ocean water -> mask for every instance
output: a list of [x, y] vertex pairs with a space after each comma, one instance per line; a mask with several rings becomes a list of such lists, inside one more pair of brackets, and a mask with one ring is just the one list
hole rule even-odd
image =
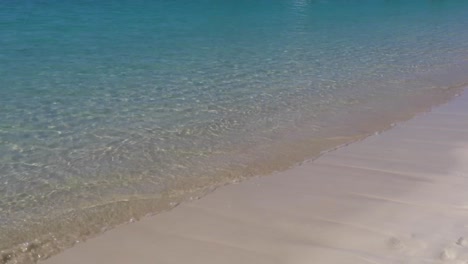
[[194, 199], [220, 185], [285, 168], [315, 156], [325, 150], [384, 128], [398, 119], [447, 99], [468, 81], [468, 1], [452, 0], [248, 0], [156, 0], [152, 1], [138, 0], [93, 1], [89, 0], [2, 0], [0, 4], [0, 237], [1, 263], [32, 263], [118, 224], [172, 207], [185, 200]]

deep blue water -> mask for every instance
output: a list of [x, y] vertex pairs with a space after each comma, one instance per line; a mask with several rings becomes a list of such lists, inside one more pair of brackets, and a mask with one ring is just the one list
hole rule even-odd
[[[427, 93], [465, 83], [468, 54], [468, 1], [450, 0], [387, 1], [383, 0], [258, 0], [203, 0], [105, 1], [1, 0], [0, 5], [0, 249], [8, 249], [19, 243], [47, 237], [52, 251], [62, 248], [50, 241], [50, 236], [61, 241], [65, 231], [58, 229], [56, 234], [46, 227], [52, 221], [66, 230], [69, 213], [78, 220], [90, 207], [97, 216], [101, 206], [115, 206], [91, 224], [96, 231], [112, 218], [119, 219], [152, 211], [163, 198], [168, 203], [204, 187], [284, 167], [311, 156], [324, 147], [317, 143], [327, 132], [348, 130], [330, 119], [339, 120], [351, 112], [379, 111], [378, 104], [397, 105], [405, 94]], [[137, 213], [129, 214], [127, 208], [119, 215], [119, 203], [139, 200], [152, 201]], [[292, 138], [316, 140], [309, 153], [302, 149], [296, 153]], [[80, 223], [75, 231], [77, 237], [87, 223]], [[277, 165], [278, 158], [285, 164]]]

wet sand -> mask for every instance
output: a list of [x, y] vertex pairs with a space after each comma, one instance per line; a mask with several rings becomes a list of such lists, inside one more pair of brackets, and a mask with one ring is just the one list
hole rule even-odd
[[436, 108], [409, 121], [398, 124], [389, 130], [327, 153], [314, 161], [306, 162], [289, 170], [223, 187], [201, 199], [181, 205], [170, 211], [146, 218], [138, 222], [121, 226], [78, 245], [41, 263], [47, 264], [140, 263], [189, 263], [193, 264], [246, 263], [380, 263], [468, 263], [468, 96], [466, 92], [447, 104]]

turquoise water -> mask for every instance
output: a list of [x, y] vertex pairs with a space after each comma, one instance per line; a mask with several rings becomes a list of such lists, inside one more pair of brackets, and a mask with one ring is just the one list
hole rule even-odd
[[[381, 0], [287, 0], [233, 1], [207, 0], [103, 1], [3, 0], [0, 4], [0, 248], [5, 250], [0, 263], [15, 260], [24, 263], [40, 259], [71, 245], [75, 241], [127, 220], [160, 210], [205, 192], [209, 187], [288, 167], [342, 141], [334, 141], [335, 136], [351, 136], [371, 131], [377, 118], [380, 126], [395, 121], [388, 111], [415, 111], [412, 105], [429, 105], [467, 81], [468, 37], [468, 1], [444, 0], [385, 1]], [[378, 118], [383, 113], [389, 118]]]

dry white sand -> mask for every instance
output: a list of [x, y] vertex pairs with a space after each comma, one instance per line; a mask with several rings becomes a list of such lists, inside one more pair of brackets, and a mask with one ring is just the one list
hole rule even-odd
[[390, 130], [328, 153], [316, 160], [271, 176], [252, 179], [239, 184], [224, 187], [197, 201], [181, 205], [171, 211], [147, 218], [139, 222], [122, 226], [76, 246], [43, 262], [48, 264], [139, 263], [177, 264], [274, 263], [468, 263], [468, 96], [466, 93], [451, 102], [432, 111], [400, 124]]

